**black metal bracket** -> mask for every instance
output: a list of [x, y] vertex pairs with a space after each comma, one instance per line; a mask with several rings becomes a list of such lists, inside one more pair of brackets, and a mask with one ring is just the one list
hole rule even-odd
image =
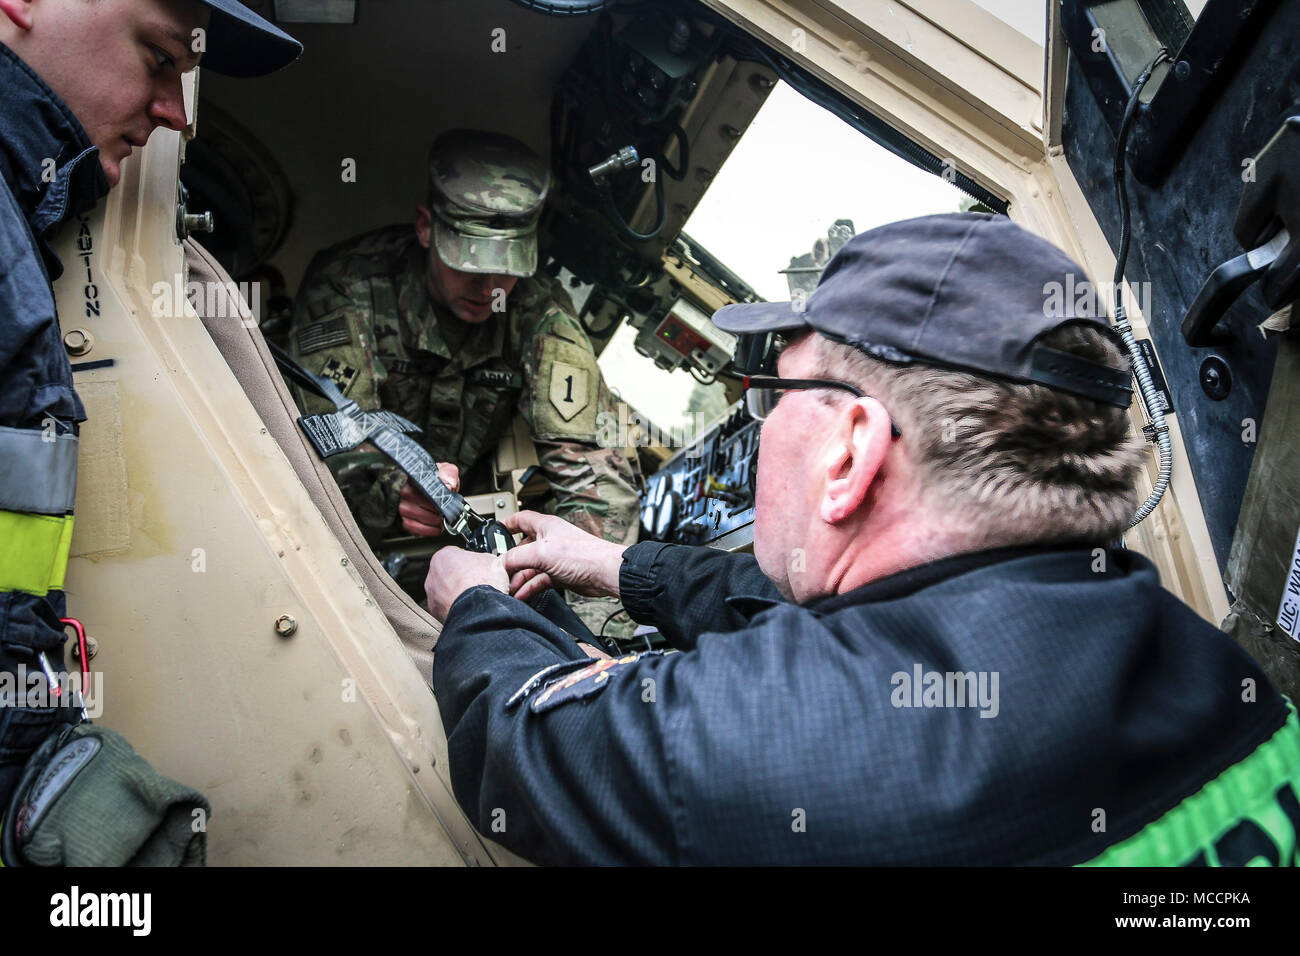
[[1261, 293], [1267, 305], [1275, 311], [1300, 298], [1300, 115], [1289, 117], [1249, 165], [1234, 225], [1234, 235], [1247, 252], [1220, 264], [1209, 274], [1183, 319], [1181, 330], [1187, 345], [1205, 348], [1216, 343], [1215, 326], [1243, 290], [1259, 280]]
[[1060, 0], [1061, 22], [1068, 46], [1080, 65], [1112, 134], [1117, 137], [1124, 109], [1138, 74], [1162, 47], [1170, 51], [1172, 60], [1156, 68], [1142, 96], [1129, 138], [1129, 167], [1137, 181], [1156, 187], [1182, 153], [1204, 116], [1277, 6], [1279, 0], [1209, 0], [1194, 24], [1181, 0]]

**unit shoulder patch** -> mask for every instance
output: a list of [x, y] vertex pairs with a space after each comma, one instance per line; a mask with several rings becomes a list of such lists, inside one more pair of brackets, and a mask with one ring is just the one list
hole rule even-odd
[[588, 385], [588, 370], [574, 365], [556, 361], [551, 368], [549, 400], [558, 415], [565, 421], [570, 421], [587, 406], [590, 400]]
[[637, 662], [643, 655], [634, 654], [617, 658], [598, 660], [572, 673], [551, 681], [530, 703], [529, 708], [534, 713], [542, 713], [570, 701], [584, 698], [600, 692], [606, 687], [613, 672], [618, 668]]
[[533, 380], [532, 407], [534, 438], [544, 440], [594, 441], [597, 428], [597, 410], [600, 385], [600, 370], [593, 353], [588, 349], [553, 335], [542, 337]]
[[348, 393], [359, 373], [356, 368], [336, 358], [329, 358], [321, 369], [320, 374], [324, 377], [329, 378], [337, 384], [344, 395]]

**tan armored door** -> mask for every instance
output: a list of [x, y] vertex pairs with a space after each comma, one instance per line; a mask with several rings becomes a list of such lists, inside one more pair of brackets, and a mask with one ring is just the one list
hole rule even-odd
[[[494, 858], [454, 806], [446, 773], [446, 745], [434, 700], [390, 625], [188, 303], [186, 292], [221, 299], [225, 290], [187, 288], [176, 228], [177, 172], [187, 134], [160, 129], [125, 166], [121, 184], [97, 210], [68, 226], [58, 245], [67, 270], [55, 289], [79, 392], [86, 406], [72, 554], [67, 579], [69, 613], [81, 619], [99, 648], [91, 663], [100, 686], [97, 720], [123, 734], [159, 771], [204, 791], [214, 807], [208, 827], [208, 860], [216, 864], [487, 864]], [[233, 311], [224, 322], [251, 322]], [[194, 80], [186, 88], [193, 117]]]

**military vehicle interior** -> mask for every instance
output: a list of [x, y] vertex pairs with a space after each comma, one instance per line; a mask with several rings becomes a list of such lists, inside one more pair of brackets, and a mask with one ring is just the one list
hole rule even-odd
[[[115, 694], [107, 720], [161, 771], [210, 795], [221, 830], [212, 843], [212, 862], [515, 862], [467, 822], [450, 789], [448, 748], [429, 686], [437, 624], [405, 585], [401, 560], [370, 551], [325, 463], [311, 448], [265, 343], [283, 340], [304, 269], [317, 251], [368, 230], [411, 220], [425, 198], [427, 146], [440, 130], [465, 126], [513, 134], [551, 159], [556, 183], [542, 226], [544, 266], [568, 282], [609, 384], [627, 405], [645, 475], [641, 537], [743, 550], [751, 544], [757, 429], [725, 371], [734, 345], [707, 323], [720, 304], [752, 297], [779, 301], [810, 285], [843, 237], [887, 221], [983, 204], [1060, 246], [1102, 283], [1129, 235], [1128, 284], [1155, 293], [1130, 319], [1168, 417], [1173, 475], [1161, 505], [1124, 540], [1157, 564], [1164, 587], [1244, 644], [1283, 691], [1300, 700], [1299, 416], [1300, 350], [1290, 319], [1300, 258], [1295, 242], [1270, 265], [1256, 253], [1300, 232], [1300, 190], [1286, 184], [1300, 151], [1294, 37], [1300, 33], [1300, 3], [1211, 0], [1188, 16], [1182, 0], [1052, 0], [1042, 30], [1017, 31], [976, 2], [617, 2], [607, 15], [555, 16], [512, 0], [250, 0], [306, 44], [298, 64], [252, 83], [198, 71], [193, 134], [160, 130], [124, 167], [123, 185], [58, 239], [68, 269], [55, 288], [78, 392], [87, 406], [68, 577], [69, 612], [83, 617]], [[1135, 121], [1128, 211], [1117, 208], [1114, 168], [1121, 105], [1159, 39], [1204, 89], [1186, 95], [1178, 68], [1162, 70]], [[466, 489], [477, 511], [546, 506], [517, 428], [500, 446], [486, 494]], [[179, 315], [181, 269], [211, 295], [249, 281], [257, 322], [230, 321], [234, 305]], [[1188, 333], [1200, 287], [1244, 259], [1259, 282], [1243, 291], [1233, 273]], [[1122, 63], [1092, 51], [1097, 16], [1134, 37]], [[1142, 430], [1154, 405], [1135, 396], [1130, 418]], [[599, 167], [629, 146], [638, 153], [634, 166]], [[1140, 492], [1154, 488], [1159, 468], [1153, 449]], [[582, 0], [537, 0], [561, 13]], [[176, 210], [178, 152], [186, 203]]]
[[[425, 201], [427, 145], [440, 130], [467, 126], [509, 133], [550, 159], [555, 183], [541, 225], [541, 267], [565, 280], [611, 386], [629, 409], [619, 439], [636, 445], [646, 483], [640, 537], [736, 548], [749, 547], [758, 429], [741, 408], [739, 383], [725, 374], [737, 343], [708, 319], [723, 304], [809, 292], [828, 258], [855, 228], [837, 212], [795, 239], [774, 220], [769, 235], [747, 237], [775, 247], [782, 268], [761, 276], [731, 265], [684, 229], [733, 156], [749, 147], [746, 135], [769, 99], [779, 98], [830, 122], [901, 170], [929, 181], [935, 192], [888, 219], [975, 207], [1005, 212], [1007, 203], [698, 2], [631, 3], [591, 16], [553, 16], [507, 0], [296, 3], [250, 3], [305, 42], [301, 62], [255, 86], [205, 74], [200, 80], [196, 138], [188, 145], [181, 177], [190, 212], [212, 212], [213, 230], [195, 236], [235, 280], [261, 283], [256, 312], [268, 341], [285, 342], [295, 292], [311, 257], [322, 248], [374, 228], [413, 220], [416, 205]], [[465, 488], [474, 509], [505, 514], [515, 506], [544, 508], [547, 489], [519, 422], [497, 453], [491, 485]], [[733, 185], [709, 213], [711, 234], [728, 237], [727, 220], [746, 221], [739, 206], [771, 204], [776, 193], [797, 204], [801, 186], [775, 160], [766, 178]], [[385, 569], [418, 601], [427, 557], [439, 542], [412, 538], [381, 554]], [[848, 170], [839, 184], [847, 206], [869, 207], [882, 183]], [[761, 170], [766, 158], [759, 142], [743, 165]], [[822, 146], [811, 134], [798, 147], [814, 155]]]

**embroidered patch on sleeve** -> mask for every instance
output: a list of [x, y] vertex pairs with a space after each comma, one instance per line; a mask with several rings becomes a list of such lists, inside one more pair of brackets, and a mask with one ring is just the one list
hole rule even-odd
[[563, 421], [568, 422], [586, 407], [591, 399], [588, 387], [588, 370], [562, 362], [555, 362], [552, 366], [549, 394], [550, 403]]
[[553, 677], [562, 671], [571, 671], [588, 665], [583, 660], [570, 660], [548, 666], [534, 674], [506, 701], [505, 708], [510, 710], [540, 687], [548, 677]]
[[599, 660], [577, 671], [552, 681], [530, 701], [529, 709], [534, 713], [542, 713], [569, 701], [584, 698], [599, 692], [605, 688], [614, 669], [638, 661], [641, 655], [633, 654], [619, 658]]
[[341, 391], [346, 395], [358, 376], [358, 370], [336, 358], [330, 358], [321, 369], [321, 375], [332, 380], [339, 386]]
[[305, 355], [332, 346], [352, 344], [352, 336], [346, 317], [340, 317], [331, 320], [309, 324], [297, 332], [298, 353]]

